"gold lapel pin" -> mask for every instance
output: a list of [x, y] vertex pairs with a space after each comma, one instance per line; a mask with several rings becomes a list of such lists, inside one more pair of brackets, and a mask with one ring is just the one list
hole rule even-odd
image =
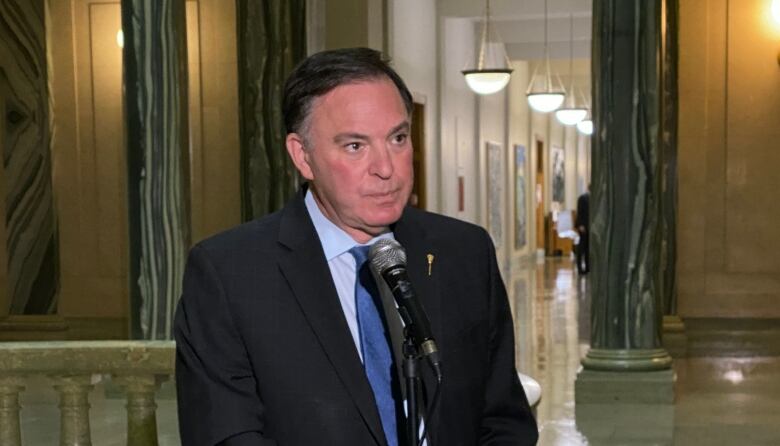
[[432, 265], [434, 260], [434, 255], [430, 253], [427, 254], [428, 270], [428, 276], [431, 276], [432, 269]]

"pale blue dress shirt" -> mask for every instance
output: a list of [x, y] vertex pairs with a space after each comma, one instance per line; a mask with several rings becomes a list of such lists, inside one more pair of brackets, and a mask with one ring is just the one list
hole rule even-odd
[[[307, 190], [305, 197], [305, 204], [321, 243], [343, 311], [359, 356], [362, 362], [363, 360], [356, 311], [355, 292], [356, 272], [355, 258], [348, 251], [353, 247], [361, 244], [357, 242], [343, 230], [337, 226], [324, 215], [317, 204], [311, 190]], [[394, 239], [393, 232], [387, 232], [372, 239], [364, 245], [371, 245], [380, 239]], [[420, 420], [420, 436], [424, 428], [424, 420]], [[408, 414], [407, 401], [404, 400], [404, 412]], [[422, 445], [427, 446], [427, 439]], [[404, 419], [397, 422], [403, 423]]]
[[[356, 311], [355, 298], [356, 268], [355, 259], [348, 251], [353, 247], [361, 244], [357, 242], [343, 230], [330, 221], [321, 211], [315, 200], [311, 191], [306, 191], [305, 202], [306, 206], [322, 245], [324, 252], [342, 308], [358, 353], [363, 361]], [[387, 232], [371, 239], [366, 245], [371, 245], [380, 239], [394, 239], [393, 232]]]

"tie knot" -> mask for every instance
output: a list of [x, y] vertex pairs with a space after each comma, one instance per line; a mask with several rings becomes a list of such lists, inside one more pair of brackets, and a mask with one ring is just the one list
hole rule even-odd
[[349, 250], [350, 254], [355, 258], [356, 264], [356, 270], [360, 270], [366, 261], [368, 257], [368, 252], [371, 246], [355, 246]]

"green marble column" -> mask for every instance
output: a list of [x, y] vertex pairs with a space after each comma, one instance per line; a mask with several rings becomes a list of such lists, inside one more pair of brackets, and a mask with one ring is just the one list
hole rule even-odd
[[592, 158], [591, 235], [591, 255], [593, 259], [592, 292], [591, 348], [582, 363], [586, 370], [643, 372], [670, 369], [672, 359], [661, 346], [662, 288], [660, 272], [664, 222], [662, 217], [663, 183], [662, 147], [659, 141], [660, 111], [660, 34], [661, 0], [595, 0], [593, 18], [593, 108], [595, 127]]
[[186, 253], [189, 245], [188, 178], [188, 143], [186, 30], [184, 0], [122, 0], [122, 25], [125, 38], [124, 59], [129, 206], [131, 301], [131, 337], [138, 339], [170, 339], [172, 319], [180, 291]]
[[284, 141], [286, 136], [281, 109], [284, 82], [295, 65], [305, 57], [305, 0], [236, 0], [238, 36], [238, 54], [241, 156], [242, 220], [248, 221], [279, 209], [294, 194], [298, 187], [297, 173], [287, 154]]
[[663, 0], [661, 23], [661, 136], [662, 194], [661, 198], [662, 232], [660, 279], [661, 283], [663, 318], [663, 344], [673, 357], [684, 357], [687, 350], [687, 340], [684, 323], [677, 313], [676, 264], [676, 237], [677, 185], [678, 176], [677, 167], [678, 78], [678, 23], [679, 0]]
[[0, 245], [0, 266], [4, 269], [0, 274], [0, 319], [7, 316], [56, 314], [59, 277], [59, 262], [56, 217], [52, 181], [52, 165], [50, 147], [52, 132], [50, 104], [44, 0], [14, 2], [0, 1], [0, 114], [0, 208], [0, 218], [4, 219], [0, 232], [4, 239]]

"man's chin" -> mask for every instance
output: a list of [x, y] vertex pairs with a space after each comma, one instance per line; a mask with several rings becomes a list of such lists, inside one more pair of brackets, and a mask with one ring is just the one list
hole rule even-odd
[[395, 223], [400, 219], [403, 211], [403, 207], [398, 208], [386, 209], [380, 209], [371, 214], [371, 218], [367, 218], [365, 221], [371, 226], [377, 228], [386, 228]]

